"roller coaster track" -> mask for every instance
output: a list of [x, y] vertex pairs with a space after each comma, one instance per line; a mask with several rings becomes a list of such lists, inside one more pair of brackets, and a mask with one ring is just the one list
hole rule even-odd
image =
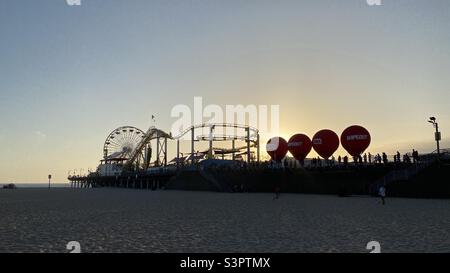
[[[186, 135], [188, 133], [193, 130], [203, 128], [217, 127], [228, 128], [242, 129], [247, 130], [247, 129], [254, 133], [250, 136], [256, 139], [256, 136], [259, 132], [259, 130], [253, 127], [249, 126], [236, 124], [222, 123], [207, 123], [209, 124], [204, 123], [204, 124], [195, 125], [188, 128], [183, 131], [178, 135], [172, 138], [176, 140], [180, 139]], [[229, 137], [229, 139], [231, 139], [236, 136], [225, 136], [225, 135], [221, 137]]]
[[[172, 135], [165, 132], [153, 126], [148, 129], [141, 141], [136, 148], [132, 153], [129, 159], [125, 164], [125, 168], [130, 168], [137, 160], [142, 153], [146, 146], [152, 140], [160, 137], [163, 138], [175, 140], [179, 140], [187, 134], [193, 130], [203, 128], [217, 128], [215, 127], [224, 128], [232, 128], [239, 129], [248, 130], [249, 140], [247, 136], [225, 135], [217, 135], [209, 136], [214, 140], [230, 140], [234, 139], [238, 140], [247, 141], [247, 140], [253, 143], [251, 147], [255, 146], [257, 141], [259, 132], [256, 128], [244, 125], [224, 123], [205, 123], [203, 124], [195, 125], [188, 128], [183, 131], [178, 135], [174, 137]], [[210, 140], [207, 136], [200, 136], [200, 139], [205, 140]]]
[[145, 137], [144, 137], [136, 148], [131, 155], [129, 159], [125, 165], [125, 168], [128, 168], [132, 166], [136, 161], [146, 146], [150, 141], [159, 137], [170, 139], [172, 139], [172, 136], [161, 130], [157, 128], [153, 126], [149, 128], [145, 134]]

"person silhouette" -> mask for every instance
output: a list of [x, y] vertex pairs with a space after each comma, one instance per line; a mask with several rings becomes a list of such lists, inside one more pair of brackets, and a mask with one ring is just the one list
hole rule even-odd
[[387, 165], [388, 161], [387, 154], [383, 152], [382, 156], [383, 160], [383, 163]]
[[279, 185], [276, 185], [274, 191], [275, 195], [273, 199], [274, 200], [279, 199], [280, 197], [280, 195], [281, 189]]
[[383, 185], [379, 187], [378, 195], [379, 195], [382, 201], [382, 205], [385, 205], [386, 191], [385, 184], [383, 184]]
[[378, 164], [381, 164], [382, 161], [381, 156], [378, 152], [377, 156], [377, 160]]

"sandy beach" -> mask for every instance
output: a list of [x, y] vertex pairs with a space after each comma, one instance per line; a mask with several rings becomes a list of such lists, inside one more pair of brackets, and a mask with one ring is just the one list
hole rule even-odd
[[65, 245], [70, 241], [79, 241], [83, 252], [290, 252], [369, 252], [366, 248], [368, 241], [379, 241], [383, 252], [450, 252], [450, 200], [387, 199], [387, 205], [383, 207], [378, 199], [366, 197], [339, 198], [334, 196], [283, 194], [279, 200], [273, 201], [273, 194], [230, 194], [207, 192], [156, 191], [116, 189], [20, 189], [16, 190], [0, 190], [0, 252], [68, 252]]

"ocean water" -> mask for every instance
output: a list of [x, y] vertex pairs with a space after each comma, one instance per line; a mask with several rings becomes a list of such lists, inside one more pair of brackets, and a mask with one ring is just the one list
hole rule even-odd
[[[48, 182], [46, 183], [13, 183], [15, 184], [17, 188], [48, 188]], [[52, 183], [50, 184], [51, 188], [70, 188], [70, 184], [68, 183]], [[9, 183], [0, 183], [0, 189], [5, 185], [11, 184]]]

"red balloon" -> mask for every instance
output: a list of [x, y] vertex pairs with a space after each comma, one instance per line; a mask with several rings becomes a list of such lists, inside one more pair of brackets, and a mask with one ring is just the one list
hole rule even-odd
[[354, 125], [349, 127], [345, 129], [341, 136], [341, 143], [345, 150], [353, 157], [361, 155], [369, 146], [371, 142], [371, 137], [369, 131], [364, 128], [358, 125]]
[[289, 152], [293, 155], [295, 159], [299, 161], [303, 161], [307, 156], [310, 152], [312, 148], [312, 143], [309, 137], [303, 134], [296, 134], [289, 139], [288, 144], [288, 148]]
[[323, 158], [327, 159], [332, 156], [339, 146], [339, 138], [337, 134], [330, 130], [326, 129], [320, 131], [315, 134], [312, 141], [314, 150]]
[[266, 146], [267, 153], [271, 156], [272, 160], [279, 162], [286, 156], [288, 149], [287, 141], [280, 137], [274, 137], [269, 140]]

